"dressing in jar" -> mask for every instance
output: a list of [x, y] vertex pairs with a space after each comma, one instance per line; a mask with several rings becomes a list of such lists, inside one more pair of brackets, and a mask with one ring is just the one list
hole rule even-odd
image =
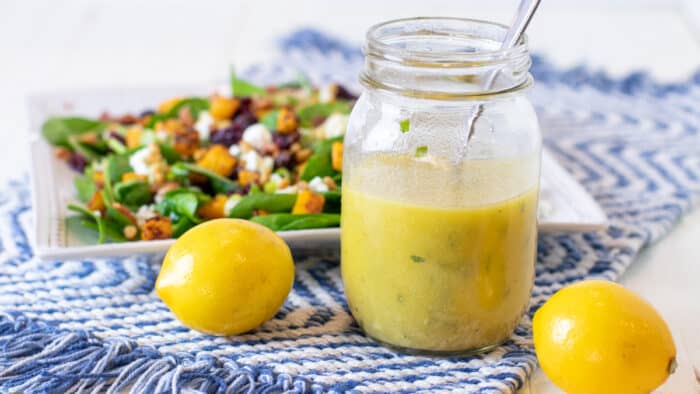
[[[488, 350], [506, 340], [517, 326], [527, 306], [533, 282], [537, 232], [536, 218], [540, 165], [541, 139], [536, 114], [523, 92], [531, 85], [530, 60], [525, 39], [509, 51], [498, 49], [507, 27], [493, 23], [455, 18], [418, 18], [386, 22], [370, 29], [367, 35], [366, 64], [360, 78], [366, 89], [353, 109], [345, 138], [342, 199], [341, 268], [347, 299], [353, 316], [368, 335], [381, 342], [406, 351], [442, 354], [461, 354]], [[497, 73], [491, 89], [484, 90], [484, 80]], [[469, 132], [469, 118], [476, 118], [472, 136]]]

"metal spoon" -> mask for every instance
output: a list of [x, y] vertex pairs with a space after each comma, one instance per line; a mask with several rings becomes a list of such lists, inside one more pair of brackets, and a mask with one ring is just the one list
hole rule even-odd
[[[524, 32], [528, 26], [534, 14], [538, 7], [540, 0], [521, 0], [520, 4], [512, 22], [501, 44], [500, 49], [503, 50], [512, 48], [519, 42]], [[475, 129], [475, 123], [483, 111], [483, 105], [479, 103], [471, 113], [467, 121], [468, 133], [467, 144], [471, 138]], [[489, 73], [486, 77], [481, 87], [482, 90], [491, 90], [500, 70], [496, 70]]]

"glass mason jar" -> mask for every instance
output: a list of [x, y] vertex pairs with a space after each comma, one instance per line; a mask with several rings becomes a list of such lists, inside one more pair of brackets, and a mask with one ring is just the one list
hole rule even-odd
[[[367, 34], [365, 67], [359, 78], [366, 88], [352, 111], [345, 139], [342, 195], [341, 254], [342, 276], [351, 313], [367, 334], [380, 342], [413, 353], [460, 354], [485, 351], [505, 341], [511, 335], [527, 307], [534, 278], [537, 230], [536, 217], [540, 168], [541, 138], [536, 113], [524, 93], [531, 86], [530, 61], [525, 38], [513, 49], [499, 50], [506, 27], [495, 23], [457, 18], [417, 18], [391, 21], [372, 27]], [[485, 81], [495, 75], [493, 85], [486, 89]], [[475, 119], [472, 136], [468, 131], [470, 119]]]

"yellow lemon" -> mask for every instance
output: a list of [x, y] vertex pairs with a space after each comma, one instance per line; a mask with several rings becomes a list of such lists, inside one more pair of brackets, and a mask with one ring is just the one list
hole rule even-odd
[[234, 219], [217, 219], [200, 224], [183, 234], [168, 250], [155, 286], [158, 295], [179, 319], [187, 326], [202, 332], [215, 335], [235, 335], [252, 330], [271, 318], [279, 309], [288, 295], [294, 281], [294, 265], [290, 249], [279, 236], [267, 228], [249, 221]]
[[676, 350], [669, 328], [655, 309], [640, 297], [617, 283], [599, 280], [589, 280], [572, 285], [558, 291], [536, 312], [533, 320], [534, 344], [538, 359], [545, 374], [558, 386], [569, 394], [605, 394], [648, 393], [664, 382], [675, 367]]

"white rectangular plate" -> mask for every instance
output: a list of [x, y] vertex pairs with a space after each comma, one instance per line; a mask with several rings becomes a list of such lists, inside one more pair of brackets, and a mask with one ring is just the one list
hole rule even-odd
[[[74, 172], [63, 162], [55, 157], [52, 149], [42, 138], [40, 132], [41, 124], [50, 116], [64, 116], [71, 115], [97, 117], [103, 111], [108, 110], [114, 114], [148, 108], [165, 99], [177, 95], [206, 95], [215, 89], [216, 84], [205, 84], [195, 87], [144, 88], [132, 89], [106, 89], [45, 94], [33, 97], [29, 100], [30, 114], [32, 167], [31, 171], [35, 229], [34, 238], [35, 254], [42, 259], [85, 258], [103, 256], [125, 256], [146, 253], [164, 253], [174, 240], [129, 242], [96, 245], [94, 236], [77, 226], [70, 225], [65, 219], [70, 215], [65, 206], [75, 200], [73, 182]], [[539, 219], [539, 230], [544, 232], [559, 231], [589, 231], [605, 228], [607, 220], [605, 214], [591, 196], [545, 151], [543, 155]], [[315, 249], [337, 244], [340, 232], [338, 228], [328, 229], [290, 231], [278, 233], [295, 249]]]

